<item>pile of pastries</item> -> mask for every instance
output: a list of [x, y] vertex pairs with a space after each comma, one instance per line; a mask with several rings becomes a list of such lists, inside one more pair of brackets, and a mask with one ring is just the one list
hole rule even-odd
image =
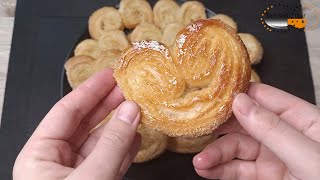
[[[81, 41], [76, 47], [74, 51], [74, 57], [72, 57], [66, 62], [65, 67], [69, 83], [73, 89], [97, 72], [105, 68], [113, 68], [117, 65], [118, 57], [127, 49], [132, 47], [132, 43], [139, 42], [145, 40], [153, 40], [162, 43], [172, 52], [177, 35], [181, 29], [193, 22], [200, 19], [218, 19], [232, 28], [237, 32], [237, 23], [229, 16], [222, 14], [218, 14], [211, 17], [207, 17], [204, 5], [198, 1], [187, 1], [180, 5], [175, 0], [159, 0], [152, 9], [147, 0], [121, 0], [119, 9], [112, 7], [103, 7], [94, 12], [89, 19], [88, 27], [91, 38]], [[133, 162], [144, 162], [156, 158], [166, 150], [181, 153], [194, 153], [199, 152], [218, 137], [212, 134], [199, 137], [170, 137], [160, 132], [144, 127], [146, 126], [140, 125], [138, 131], [142, 136], [142, 144], [138, 154]], [[261, 61], [263, 54], [263, 49], [261, 44], [253, 35], [246, 33], [238, 33], [247, 50], [251, 64], [256, 64]], [[252, 68], [251, 73], [251, 82], [261, 82], [258, 75]], [[110, 115], [102, 121], [102, 124], [109, 121]]]

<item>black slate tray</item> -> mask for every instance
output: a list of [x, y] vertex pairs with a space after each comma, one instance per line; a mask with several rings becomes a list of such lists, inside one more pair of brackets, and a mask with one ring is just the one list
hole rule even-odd
[[[74, 45], [87, 29], [87, 21], [90, 14], [101, 6], [120, 4], [118, 0], [67, 0], [30, 0], [26, 1], [18, 0], [9, 66], [4, 105], [0, 133], [0, 180], [12, 179], [11, 173], [15, 158], [40, 121], [55, 102], [61, 98], [61, 93], [65, 88], [63, 81], [64, 76], [63, 67], [65, 61]], [[246, 32], [254, 34], [263, 44], [265, 52], [263, 62], [255, 67], [264, 82], [294, 94], [310, 102], [315, 103], [314, 93], [305, 36], [303, 32], [292, 30], [285, 33], [267, 32], [259, 22], [260, 14], [267, 6], [266, 1], [242, 0], [226, 0], [222, 1], [202, 0], [206, 7], [217, 13], [223, 13], [232, 16], [238, 23], [240, 32]], [[177, 155], [173, 153], [166, 153], [159, 158], [148, 163], [132, 166], [127, 175], [128, 179], [200, 179], [195, 173], [191, 163], [192, 155]], [[293, 7], [300, 4], [299, 0], [282, 1]], [[276, 1], [268, 1], [269, 4], [279, 3]]]

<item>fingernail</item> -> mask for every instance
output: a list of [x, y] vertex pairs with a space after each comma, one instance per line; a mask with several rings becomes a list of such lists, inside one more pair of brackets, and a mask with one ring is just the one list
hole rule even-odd
[[136, 103], [135, 103], [131, 101], [126, 101], [121, 104], [121, 105], [117, 115], [118, 119], [131, 125], [132, 124], [133, 124], [135, 120], [138, 115], [139, 111], [139, 108]]
[[238, 95], [237, 94], [236, 101], [236, 107], [240, 113], [246, 116], [250, 113], [252, 109], [256, 107], [256, 105], [251, 98], [247, 95], [243, 93], [242, 93]]

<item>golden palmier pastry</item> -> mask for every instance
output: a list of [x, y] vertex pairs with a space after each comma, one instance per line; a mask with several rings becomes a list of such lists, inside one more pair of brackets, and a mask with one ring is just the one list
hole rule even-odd
[[167, 149], [170, 151], [180, 153], [197, 153], [203, 150], [207, 145], [211, 143], [218, 138], [216, 137], [218, 136], [212, 134], [208, 135], [194, 138], [186, 137], [180, 136], [182, 137], [172, 137], [168, 138], [168, 145]]
[[261, 62], [263, 55], [263, 48], [261, 44], [252, 34], [246, 33], [239, 33], [238, 35], [240, 36], [247, 49], [250, 58], [251, 64], [259, 64], [257, 63]]
[[177, 22], [177, 18], [176, 14], [178, 11], [180, 7], [179, 6], [175, 1], [171, 0], [159, 0], [155, 5], [153, 8], [154, 22], [154, 23], [162, 29], [164, 29], [167, 25], [172, 23]]
[[121, 51], [117, 50], [108, 50], [101, 53], [101, 54], [96, 60], [89, 56], [76, 56], [71, 58], [66, 62], [65, 67], [67, 76], [70, 86], [74, 89], [78, 86], [83, 82], [88, 79], [93, 75], [105, 68], [112, 68], [115, 66], [117, 59], [121, 54]]
[[[209, 134], [230, 117], [232, 112], [231, 107], [235, 95], [242, 92], [246, 92], [249, 84], [251, 69], [248, 54], [244, 45], [234, 29], [219, 20], [214, 20], [198, 20], [180, 31], [177, 35], [172, 54], [169, 51], [166, 46], [155, 41], [144, 41], [133, 43], [133, 47], [126, 50], [119, 59], [114, 75], [119, 86], [122, 90], [126, 99], [134, 101], [140, 105], [142, 114], [141, 122], [147, 127], [151, 129], [158, 130], [169, 136], [181, 136], [196, 137]], [[195, 89], [190, 92], [188, 88]]]
[[237, 23], [230, 17], [224, 14], [218, 14], [210, 18], [215, 19], [219, 19], [236, 30], [236, 31], [238, 30]]
[[205, 6], [204, 8], [203, 4], [197, 1], [188, 1], [184, 3], [183, 3], [179, 10], [177, 15], [179, 22], [183, 23], [181, 24], [187, 25], [196, 20], [202, 19], [206, 19]]
[[163, 36], [161, 42], [168, 46], [168, 47], [172, 47], [175, 41], [177, 33], [184, 27], [182, 24], [178, 23], [173, 23], [168, 25], [167, 25], [163, 32]]
[[86, 39], [79, 43], [76, 47], [74, 53], [75, 56], [83, 56], [81, 55], [89, 56], [93, 58], [97, 58], [100, 54], [101, 52], [99, 48], [99, 45], [97, 41], [92, 39]]
[[133, 162], [136, 163], [146, 162], [155, 158], [162, 154], [166, 150], [167, 146], [167, 136], [161, 133], [147, 128], [140, 124], [137, 131], [141, 134], [142, 138], [140, 149]]
[[261, 81], [261, 79], [254, 69], [252, 69], [251, 74], [251, 78], [250, 82], [255, 82], [260, 83]]
[[120, 13], [115, 8], [111, 7], [104, 7], [100, 9], [99, 9], [93, 13], [89, 19], [89, 23], [88, 28], [89, 26], [89, 32], [92, 38], [97, 39], [98, 39], [102, 36], [104, 32], [112, 30], [123, 30], [124, 27]]
[[122, 17], [124, 25], [128, 28], [131, 29], [135, 28], [137, 25], [144, 22], [151, 23], [153, 22], [153, 13], [150, 4], [147, 2], [149, 1], [141, 0], [121, 0], [120, 5], [119, 11]]
[[162, 33], [161, 31], [156, 25], [148, 23], [141, 23], [134, 29], [130, 36], [130, 38], [131, 42], [135, 42], [143, 40], [152, 40], [161, 41], [162, 37]]
[[109, 31], [104, 33], [101, 37], [98, 42], [99, 43], [99, 47], [102, 51], [103, 50], [117, 49], [122, 51], [129, 47], [130, 45], [123, 31], [117, 30], [113, 30], [115, 31]]

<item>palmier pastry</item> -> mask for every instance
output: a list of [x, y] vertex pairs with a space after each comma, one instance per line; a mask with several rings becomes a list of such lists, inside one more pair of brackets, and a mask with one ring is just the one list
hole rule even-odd
[[251, 78], [250, 82], [255, 82], [260, 83], [261, 82], [261, 78], [259, 76], [255, 71], [255, 70], [252, 69], [251, 74]]
[[178, 11], [180, 7], [179, 6], [175, 1], [171, 0], [159, 0], [155, 5], [153, 8], [154, 19], [154, 23], [162, 29], [164, 29], [167, 25], [178, 21], [177, 20], [176, 14]]
[[117, 30], [113, 30], [115, 31], [111, 31], [105, 32], [99, 40], [99, 48], [104, 51], [104, 50], [117, 49], [122, 51], [129, 47], [130, 45], [123, 31]]
[[202, 19], [206, 19], [205, 6], [204, 8], [203, 4], [197, 1], [188, 1], [184, 3], [179, 10], [177, 17], [182, 24], [187, 25], [196, 20]]
[[91, 16], [89, 20], [89, 30], [91, 37], [95, 39], [99, 39], [102, 35], [104, 32], [112, 30], [123, 30], [124, 26], [123, 25], [121, 16], [119, 12], [115, 8], [111, 7], [104, 7], [94, 12]]
[[117, 59], [120, 55], [122, 51], [116, 50], [108, 50], [101, 53], [101, 54], [96, 60], [89, 56], [76, 56], [71, 58], [66, 62], [65, 67], [68, 80], [70, 85], [73, 89], [80, 85], [83, 82], [91, 77], [91, 76], [105, 68], [112, 68], [115, 66]]
[[76, 47], [74, 53], [75, 56], [83, 56], [81, 55], [89, 56], [93, 58], [97, 58], [100, 54], [101, 52], [99, 48], [99, 45], [97, 41], [92, 39], [86, 39], [79, 43]]
[[[199, 20], [191, 24], [179, 32], [171, 54], [166, 46], [156, 41], [141, 41], [133, 44], [133, 47], [126, 50], [120, 57], [114, 75], [119, 86], [122, 90], [126, 99], [134, 101], [141, 107], [142, 115], [141, 122], [147, 127], [151, 129], [158, 130], [169, 136], [181, 136], [196, 137], [209, 134], [231, 116], [232, 111], [231, 107], [234, 97], [239, 93], [246, 92], [249, 84], [251, 69], [248, 54], [244, 45], [234, 29], [219, 20], [214, 20]], [[187, 88], [194, 89], [191, 91]]]
[[214, 19], [218, 19], [230, 26], [237, 31], [238, 30], [237, 23], [230, 17], [224, 14], [218, 14], [210, 18]]
[[197, 153], [203, 150], [206, 146], [212, 142], [217, 139], [217, 136], [212, 134], [208, 135], [194, 138], [186, 137], [180, 136], [182, 137], [174, 137], [168, 138], [168, 145], [167, 149], [170, 151], [180, 153]]
[[173, 23], [168, 25], [167, 25], [163, 32], [163, 36], [161, 42], [168, 46], [168, 47], [172, 47], [175, 41], [177, 33], [184, 27], [182, 24], [178, 23]]
[[140, 124], [137, 131], [141, 134], [142, 138], [140, 149], [133, 162], [136, 163], [146, 162], [155, 158], [162, 154], [166, 149], [167, 147], [167, 136], [161, 133], [147, 128]]
[[162, 37], [162, 33], [161, 31], [156, 25], [148, 23], [142, 23], [136, 27], [133, 31], [130, 36], [130, 40], [131, 42], [135, 42], [143, 40], [152, 40], [161, 41]]
[[122, 17], [123, 21], [124, 24], [126, 28], [131, 29], [135, 28], [138, 24], [145, 22], [148, 23], [152, 23], [153, 21], [153, 13], [150, 4], [147, 2], [149, 1], [141, 0], [121, 0], [120, 5], [119, 11]]
[[239, 33], [238, 35], [240, 36], [247, 49], [250, 58], [251, 64], [259, 64], [257, 63], [261, 62], [263, 55], [263, 48], [261, 44], [252, 34], [246, 33]]

